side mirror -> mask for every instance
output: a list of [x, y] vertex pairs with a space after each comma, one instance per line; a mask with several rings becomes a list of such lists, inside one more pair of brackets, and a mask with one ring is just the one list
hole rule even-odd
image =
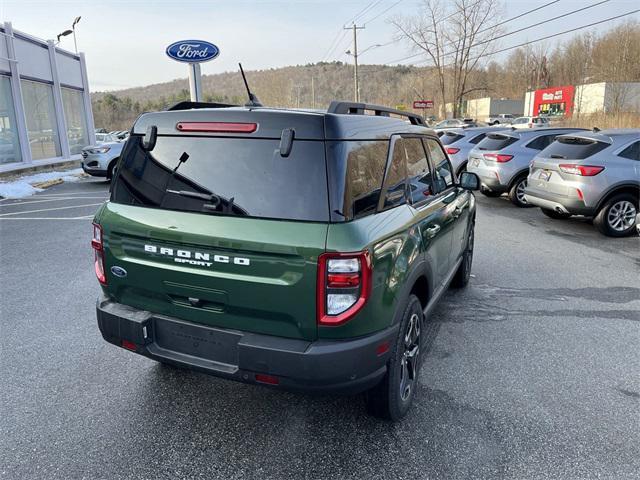
[[142, 146], [143, 150], [148, 151], [152, 151], [155, 147], [157, 139], [157, 126], [153, 125], [148, 127], [146, 132], [142, 140]]
[[459, 183], [460, 187], [466, 190], [479, 190], [480, 184], [479, 177], [473, 172], [464, 171], [460, 174]]

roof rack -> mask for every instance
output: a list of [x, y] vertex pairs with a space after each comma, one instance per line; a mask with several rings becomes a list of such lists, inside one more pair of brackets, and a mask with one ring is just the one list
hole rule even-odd
[[339, 101], [332, 101], [326, 113], [358, 115], [365, 115], [365, 111], [369, 110], [374, 112], [376, 116], [383, 116], [388, 117], [392, 114], [404, 117], [407, 117], [411, 124], [424, 126], [425, 123], [422, 117], [416, 114], [395, 109], [383, 106], [355, 102]]
[[235, 107], [239, 105], [226, 104], [220, 103], [198, 102], [188, 101], [182, 101], [168, 108], [167, 107], [167, 111], [171, 111], [193, 109], [216, 108], [222, 108]]

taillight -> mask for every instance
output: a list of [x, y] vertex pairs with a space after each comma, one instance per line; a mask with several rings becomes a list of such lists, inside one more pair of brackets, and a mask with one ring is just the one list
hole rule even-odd
[[371, 261], [368, 251], [354, 253], [327, 253], [319, 255], [318, 264], [317, 293], [317, 324], [327, 326], [335, 326], [343, 324], [352, 318], [364, 305], [369, 298], [371, 287]]
[[176, 129], [183, 132], [197, 132], [220, 133], [254, 133], [257, 129], [257, 123], [242, 123], [220, 122], [180, 122], [176, 124]]
[[96, 276], [100, 284], [105, 285], [107, 284], [104, 263], [103, 233], [102, 228], [99, 224], [93, 223], [93, 236], [91, 241], [91, 245], [94, 250], [94, 265]]
[[484, 158], [488, 160], [500, 163], [505, 163], [511, 160], [513, 157], [512, 155], [500, 154], [489, 153], [485, 153], [484, 155], [483, 153]]
[[446, 150], [447, 154], [452, 155], [457, 153], [461, 150], [459, 148], [451, 147], [447, 147]]
[[604, 167], [598, 166], [578, 165], [574, 164], [560, 164], [559, 167], [562, 172], [569, 174], [577, 175], [582, 176], [594, 176], [598, 174], [605, 169]]

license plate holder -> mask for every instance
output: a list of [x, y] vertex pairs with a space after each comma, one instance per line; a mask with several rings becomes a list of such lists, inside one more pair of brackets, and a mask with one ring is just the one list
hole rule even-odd
[[547, 182], [550, 180], [551, 176], [551, 172], [547, 170], [541, 170], [538, 177], [540, 180], [547, 181]]

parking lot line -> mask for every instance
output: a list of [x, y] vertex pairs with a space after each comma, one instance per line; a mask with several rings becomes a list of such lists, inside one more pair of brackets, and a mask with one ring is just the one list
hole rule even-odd
[[97, 203], [78, 205], [68, 206], [62, 207], [58, 207], [46, 209], [31, 210], [27, 211], [13, 212], [0, 214], [0, 218], [15, 215], [22, 215], [31, 213], [35, 213], [51, 211], [69, 209], [86, 207], [93, 206], [97, 206], [102, 205], [103, 201], [99, 203]]
[[87, 215], [89, 216], [67, 217], [4, 217], [0, 217], [0, 220], [14, 220], [12, 221], [19, 220], [88, 220], [93, 218], [93, 215]]
[[12, 203], [8, 203], [0, 204], [0, 207], [19, 205], [33, 204], [38, 203], [51, 202], [69, 200], [80, 200], [85, 198], [90, 199], [106, 199], [106, 197], [57, 197], [55, 198], [50, 198], [39, 200], [13, 199], [18, 201]]

